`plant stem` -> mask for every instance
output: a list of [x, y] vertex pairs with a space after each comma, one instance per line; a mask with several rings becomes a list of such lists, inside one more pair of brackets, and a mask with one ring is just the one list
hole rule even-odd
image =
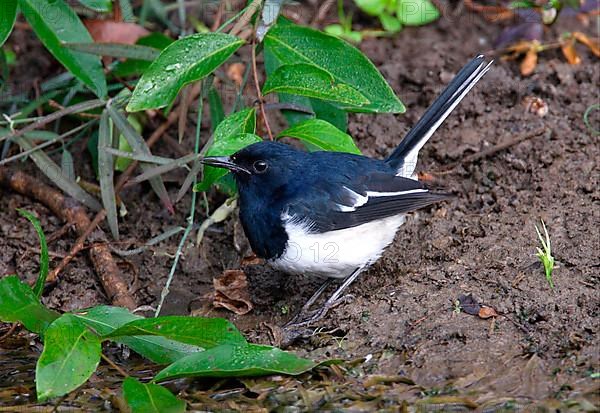
[[256, 60], [256, 46], [255, 44], [256, 38], [254, 35], [252, 43], [252, 68], [254, 81], [258, 100], [261, 113], [269, 139], [269, 140], [273, 141], [273, 136], [270, 127], [269, 123], [264, 106], [264, 101], [263, 96], [261, 92], [258, 78]]

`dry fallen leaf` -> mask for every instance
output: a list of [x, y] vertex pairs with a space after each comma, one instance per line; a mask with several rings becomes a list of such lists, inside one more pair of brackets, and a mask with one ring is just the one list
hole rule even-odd
[[521, 63], [520, 69], [522, 76], [527, 76], [531, 75], [534, 71], [537, 65], [538, 56], [536, 47], [530, 47], [525, 56], [525, 57]]
[[523, 100], [523, 104], [527, 112], [533, 113], [539, 116], [539, 117], [543, 117], [547, 114], [549, 109], [548, 105], [545, 101], [538, 97], [532, 96], [526, 96]]
[[589, 48], [595, 56], [600, 57], [600, 39], [597, 38], [593, 39], [589, 37], [583, 33], [579, 32], [573, 32], [572, 35], [575, 39]]
[[253, 309], [253, 305], [250, 299], [246, 274], [241, 270], [225, 270], [222, 275], [213, 279], [213, 284], [215, 291], [213, 301], [214, 307], [223, 307], [239, 315], [245, 314]]
[[474, 295], [470, 294], [468, 295], [462, 295], [458, 297], [459, 304], [461, 309], [466, 313], [472, 315], [476, 315], [480, 312], [481, 307], [477, 299], [472, 296]]
[[239, 87], [242, 85], [245, 68], [245, 64], [238, 62], [236, 63], [232, 63], [227, 69], [226, 73], [229, 79], [230, 79]]
[[478, 316], [483, 319], [486, 319], [492, 317], [497, 317], [498, 313], [491, 307], [485, 306], [484, 304], [479, 311]]
[[94, 41], [98, 43], [110, 43], [131, 44], [135, 44], [139, 38], [150, 34], [150, 32], [141, 26], [134, 23], [118, 22], [108, 20], [86, 19], [84, 23]]
[[561, 42], [561, 48], [562, 52], [569, 64], [573, 65], [577, 65], [581, 63], [581, 59], [578, 54], [575, 48], [575, 38], [571, 36], [561, 39], [560, 44]]

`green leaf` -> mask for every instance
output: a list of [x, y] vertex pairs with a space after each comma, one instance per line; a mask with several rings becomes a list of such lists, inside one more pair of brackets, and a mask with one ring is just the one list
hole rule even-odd
[[384, 12], [379, 17], [380, 20], [383, 28], [387, 31], [393, 33], [399, 32], [402, 28], [402, 25], [400, 21], [395, 17], [389, 14]]
[[298, 26], [282, 19], [268, 32], [265, 38], [265, 48], [275, 55], [282, 64], [293, 64], [304, 63], [314, 65], [331, 74], [337, 83], [347, 84], [361, 93], [371, 102], [359, 108], [350, 108], [354, 111], [367, 112], [383, 112], [400, 113], [405, 111], [404, 106], [396, 96], [391, 88], [372, 63], [357, 49], [346, 42], [338, 38], [307, 27]]
[[[309, 98], [302, 96], [279, 93], [278, 96], [280, 102], [285, 103], [290, 103], [313, 110], [314, 115], [287, 110], [281, 110], [290, 126], [307, 119], [311, 119], [315, 116], [320, 119], [326, 120], [334, 125], [342, 131], [347, 131], [347, 113], [331, 104], [318, 99]], [[269, 77], [281, 64], [275, 56], [271, 53], [269, 49], [264, 49], [265, 71]]]
[[14, 24], [16, 20], [17, 12], [17, 0], [3, 0], [2, 5], [0, 8], [0, 47], [2, 46], [12, 31]]
[[389, 0], [355, 0], [356, 5], [362, 10], [368, 14], [375, 16], [380, 16], [384, 11], [386, 7]]
[[[218, 124], [213, 135], [213, 142], [205, 154], [207, 156], [217, 156], [230, 155], [236, 152], [240, 149], [250, 144], [261, 141], [260, 137], [254, 135], [256, 124], [256, 112], [254, 108], [247, 108], [229, 115], [223, 121]], [[227, 171], [221, 168], [209, 167], [204, 167], [203, 181], [196, 184], [194, 191], [207, 191], [215, 181], [227, 174]]]
[[280, 374], [297, 375], [305, 372], [318, 365], [312, 361], [301, 358], [291, 353], [269, 346], [250, 344], [241, 346], [229, 345], [222, 345], [181, 359], [162, 370], [156, 376], [154, 381], [159, 381], [181, 377], [221, 377], [260, 376], [272, 374]]
[[234, 344], [238, 345], [245, 344], [246, 340], [236, 327], [226, 319], [177, 316], [164, 316], [162, 317], [134, 320], [103, 336], [103, 338], [114, 338], [126, 336], [138, 336], [142, 335], [161, 336], [183, 343], [194, 345], [207, 349], [223, 344]]
[[286, 136], [298, 139], [311, 145], [319, 150], [344, 152], [356, 154], [362, 154], [356, 146], [351, 136], [341, 131], [331, 124], [323, 120], [317, 119], [309, 119], [293, 126], [281, 132], [278, 136], [278, 138]]
[[36, 370], [36, 386], [38, 401], [43, 401], [49, 398], [65, 395], [86, 382], [96, 369], [99, 363], [101, 354], [101, 342], [97, 335], [91, 332], [84, 323], [71, 314], [64, 314], [51, 324], [46, 331], [44, 342], [44, 349], [37, 363]]
[[38, 298], [41, 297], [49, 270], [49, 257], [47, 244], [45, 235], [42, 228], [39, 220], [34, 215], [27, 211], [22, 209], [18, 209], [16, 210], [32, 224], [38, 236], [40, 247], [40, 271], [33, 290], [35, 294]]
[[358, 109], [369, 104], [369, 100], [361, 93], [352, 87], [346, 84], [337, 82], [332, 75], [316, 66], [308, 64], [294, 64], [281, 66], [267, 78], [262, 91], [264, 95], [274, 92], [281, 92], [299, 95], [331, 101], [343, 106], [357, 107]]
[[19, 0], [20, 7], [26, 19], [44, 45], [60, 63], [61, 63], [76, 77], [86, 85], [100, 98], [105, 97], [107, 93], [107, 86], [100, 58], [89, 54], [78, 52], [62, 47], [62, 43], [66, 42], [79, 43], [89, 43], [94, 42], [87, 30], [73, 10], [62, 0], [47, 1], [33, 0]]
[[98, 12], [102, 12], [106, 13], [112, 11], [112, 0], [79, 0], [80, 3], [86, 7]]
[[216, 128], [223, 120], [225, 116], [222, 101], [220, 96], [217, 90], [213, 86], [208, 95], [208, 99], [210, 112], [211, 124], [211, 131], [214, 132]]
[[41, 304], [31, 288], [20, 280], [16, 275], [12, 275], [0, 279], [0, 320], [4, 322], [19, 322], [25, 326], [29, 331], [39, 334], [43, 333], [53, 321], [59, 317], [58, 313], [47, 308]]
[[437, 20], [440, 16], [438, 9], [428, 0], [398, 0], [398, 3], [396, 13], [399, 20], [403, 25], [410, 26], [417, 26], [426, 24]]
[[179, 91], [185, 85], [203, 78], [207, 76], [223, 63], [245, 42], [235, 36], [219, 33], [204, 33], [189, 36], [179, 39], [164, 49], [159, 56], [144, 73], [137, 85], [126, 109], [131, 112], [168, 106], [173, 102]]
[[[125, 345], [135, 352], [158, 364], [169, 364], [194, 352], [203, 351], [200, 347], [182, 343], [159, 336], [154, 336], [143, 335], [139, 336], [124, 336], [113, 340]], [[73, 314], [82, 321], [90, 328], [102, 336], [106, 336], [122, 326], [132, 321], [143, 319], [143, 317], [135, 315], [124, 308], [108, 306], [99, 306], [77, 312]]]
[[128, 377], [123, 381], [123, 395], [132, 413], [178, 413], [186, 411], [186, 405], [185, 401], [179, 399], [175, 396], [167, 389], [159, 385], [150, 383], [146, 384], [141, 383], [134, 378]]

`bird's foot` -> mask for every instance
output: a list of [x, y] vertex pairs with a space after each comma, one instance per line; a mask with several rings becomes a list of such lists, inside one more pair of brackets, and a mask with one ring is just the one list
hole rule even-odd
[[311, 336], [315, 331], [310, 327], [318, 321], [324, 318], [330, 310], [344, 303], [350, 302], [355, 297], [349, 294], [335, 300], [328, 300], [321, 308], [312, 311], [308, 308], [304, 307], [299, 313], [282, 327], [280, 333], [280, 345], [283, 347], [287, 347], [297, 340], [303, 338]]

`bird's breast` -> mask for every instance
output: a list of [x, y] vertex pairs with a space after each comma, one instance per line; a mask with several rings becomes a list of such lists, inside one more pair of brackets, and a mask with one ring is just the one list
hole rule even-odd
[[385, 249], [393, 240], [396, 232], [405, 220], [404, 214], [369, 222], [355, 227], [318, 233], [311, 232], [309, 223], [300, 223], [289, 220], [282, 222], [288, 239], [281, 255], [268, 261], [273, 267], [285, 272], [327, 278], [345, 278], [358, 268], [362, 268], [371, 264], [379, 258]]

